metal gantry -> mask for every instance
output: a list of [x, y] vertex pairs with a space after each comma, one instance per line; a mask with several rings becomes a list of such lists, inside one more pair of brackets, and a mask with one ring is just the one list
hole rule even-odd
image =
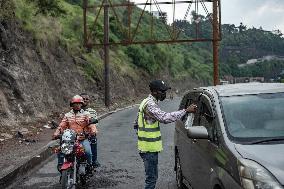
[[[153, 44], [162, 43], [166, 44], [177, 43], [202, 42], [212, 42], [213, 48], [213, 57], [214, 75], [213, 80], [215, 85], [219, 84], [218, 65], [218, 46], [221, 39], [221, 11], [220, 0], [190, 0], [178, 1], [174, 0], [170, 1], [146, 0], [142, 3], [137, 3], [126, 0], [118, 4], [113, 2], [113, 0], [103, 0], [97, 4], [89, 5], [88, 0], [83, 0], [84, 35], [84, 43], [85, 47], [90, 48], [97, 46], [104, 46], [105, 80], [105, 105], [110, 106], [109, 63], [109, 45], [121, 45], [144, 44]], [[193, 10], [198, 16], [201, 4], [201, 8], [212, 23], [212, 38], [201, 38], [198, 23], [196, 20], [195, 38], [184, 38], [184, 35], [182, 35], [183, 29], [176, 26], [176, 6], [180, 4], [187, 6], [183, 20], [187, 20], [190, 10]], [[155, 19], [152, 12], [153, 8], [157, 9], [160, 16], [164, 14], [161, 8], [162, 5], [171, 5], [172, 7], [171, 11], [173, 18], [171, 25], [162, 17], [163, 24], [168, 35], [168, 38], [160, 39], [153, 35], [160, 29], [155, 26]], [[122, 34], [123, 34], [124, 38], [118, 41], [109, 41], [109, 16], [110, 12], [115, 19]], [[139, 29], [144, 16], [151, 16], [150, 31], [150, 38], [139, 40]], [[103, 20], [104, 18], [104, 37], [103, 41], [95, 37], [96, 27], [98, 24], [99, 17], [102, 13], [102, 9], [104, 13]], [[127, 24], [123, 25], [122, 20], [119, 15], [117, 9], [122, 7], [128, 14], [122, 16], [127, 17]], [[94, 20], [90, 26], [87, 22], [88, 14], [94, 14]], [[140, 12], [138, 19], [136, 17], [136, 24], [134, 23], [133, 14], [134, 10]], [[212, 10], [212, 14], [208, 9], [205, 3], [210, 3]], [[146, 7], [149, 7], [150, 12], [146, 11]], [[137, 8], [138, 5], [142, 8]]]

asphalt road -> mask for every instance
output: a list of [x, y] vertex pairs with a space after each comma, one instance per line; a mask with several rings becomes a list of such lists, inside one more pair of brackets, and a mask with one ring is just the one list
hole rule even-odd
[[[98, 169], [94, 176], [89, 180], [86, 188], [97, 188], [120, 189], [142, 189], [144, 185], [144, 170], [143, 163], [137, 151], [137, 137], [132, 126], [137, 114], [138, 107], [118, 112], [100, 121], [99, 125], [98, 144], [98, 159], [102, 166]], [[164, 151], [159, 154], [159, 177], [156, 189], [176, 189], [174, 166], [174, 123], [165, 125], [161, 123], [161, 128]], [[53, 157], [28, 176], [15, 186], [12, 188], [26, 188], [30, 189], [47, 188], [60, 188], [59, 181], [59, 174], [56, 169], [57, 159]], [[174, 100], [162, 102], [160, 105], [162, 109], [168, 112], [177, 110], [180, 99], [174, 99]]]

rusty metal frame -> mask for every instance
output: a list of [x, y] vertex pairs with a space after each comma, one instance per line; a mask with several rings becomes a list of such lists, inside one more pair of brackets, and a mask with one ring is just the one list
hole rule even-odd
[[[133, 3], [128, 0], [127, 3], [117, 4], [113, 4], [111, 0], [102, 0], [100, 6], [88, 6], [88, 0], [83, 0], [83, 12], [84, 34], [84, 43], [85, 47], [90, 48], [94, 46], [104, 46], [105, 84], [105, 104], [108, 108], [111, 102], [110, 91], [110, 78], [109, 55], [109, 49], [110, 45], [124, 45], [139, 44], [176, 43], [201, 42], [212, 42], [213, 50], [213, 58], [214, 76], [213, 74], [214, 85], [219, 84], [218, 55], [218, 50], [219, 42], [221, 39], [221, 11], [220, 0], [185, 0], [181, 1], [173, 0], [170, 2], [159, 2], [156, 0], [145, 0], [147, 3]], [[203, 38], [199, 38], [199, 27], [196, 21], [196, 38], [192, 39], [178, 39], [182, 31], [175, 26], [175, 16], [176, 4], [180, 4], [182, 3], [188, 3], [188, 7], [185, 14], [184, 19], [185, 21], [189, 13], [191, 7], [194, 2], [195, 6], [195, 11], [198, 15], [199, 6], [198, 5], [200, 2], [208, 17], [210, 15], [213, 30], [212, 33], [212, 38], [207, 39]], [[151, 22], [150, 33], [151, 39], [140, 41], [134, 41], [147, 5], [150, 5], [150, 10], [152, 10], [152, 5], [155, 5], [161, 15], [163, 14], [160, 8], [159, 4], [171, 4], [173, 8], [173, 23], [171, 27], [166, 22], [164, 25], [169, 35], [169, 38], [164, 40], [159, 40], [155, 39], [153, 35], [154, 27], [154, 21], [152, 12], [150, 13], [152, 17]], [[94, 26], [96, 26], [98, 19], [102, 9], [104, 9], [104, 38], [103, 43], [99, 43], [93, 42], [92, 35], [93, 30], [88, 33], [87, 22], [87, 14], [91, 8], [94, 10], [98, 9], [98, 13], [95, 15]], [[119, 27], [122, 33], [128, 38], [118, 42], [109, 42], [109, 8], [111, 8], [116, 19], [119, 24]], [[125, 30], [119, 19], [115, 9], [115, 7], [123, 7], [127, 8], [128, 12], [128, 30]], [[133, 7], [140, 5], [145, 5], [139, 17], [138, 22], [136, 26], [134, 31], [131, 30]], [[212, 14], [211, 16], [205, 5], [205, 2], [212, 2], [213, 6]]]
[[[166, 44], [175, 43], [201, 42], [214, 42], [213, 36], [214, 30], [212, 34], [212, 38], [207, 39], [199, 37], [198, 25], [196, 25], [196, 38], [179, 39], [182, 32], [180, 29], [175, 26], [175, 21], [171, 26], [166, 23], [162, 25], [164, 25], [166, 29], [168, 34], [168, 38], [164, 40], [155, 39], [153, 35], [155, 32], [153, 14], [151, 19], [150, 34], [151, 38], [139, 41], [135, 39], [139, 30], [142, 18], [145, 13], [146, 6], [150, 6], [152, 10], [152, 6], [156, 6], [157, 10], [161, 13], [163, 13], [159, 5], [173, 5], [173, 22], [175, 19], [175, 14], [176, 4], [188, 4], [188, 8], [185, 13], [184, 20], [186, 20], [190, 10], [192, 4], [195, 4], [195, 10], [198, 15], [198, 4], [201, 4], [206, 14], [212, 18], [212, 26], [213, 24], [213, 19], [206, 7], [205, 2], [210, 2], [212, 3], [216, 0], [180, 0], [182, 1], [173, 0], [165, 2], [159, 2], [156, 0], [145, 0], [145, 3], [133, 3], [128, 0], [127, 2], [119, 4], [113, 4], [111, 0], [102, 1], [101, 5], [88, 5], [87, 0], [84, 0], [83, 6], [84, 26], [84, 45], [89, 48], [94, 46], [113, 45], [120, 45], [143, 44], [153, 44], [162, 43]], [[97, 26], [98, 18], [102, 12], [101, 10], [107, 7], [111, 9], [121, 31], [121, 32], [125, 34], [126, 38], [120, 41], [114, 42], [110, 42], [106, 44], [103, 42], [96, 42], [92, 37], [92, 33], [94, 30], [88, 32], [86, 18], [88, 13], [92, 10], [97, 10], [94, 21], [93, 26]], [[115, 8], [124, 6], [128, 11], [128, 27], [123, 26], [117, 14]], [[144, 7], [141, 11], [141, 13], [138, 18], [138, 21], [133, 31], [131, 25], [133, 23], [132, 19], [133, 7], [137, 6], [139, 5]], [[217, 19], [219, 31], [221, 31], [221, 20], [220, 22], [221, 15], [219, 15]], [[218, 32], [218, 41], [222, 40], [221, 39], [221, 32]], [[219, 5], [217, 12], [221, 13]], [[221, 1], [217, 0], [215, 1]]]

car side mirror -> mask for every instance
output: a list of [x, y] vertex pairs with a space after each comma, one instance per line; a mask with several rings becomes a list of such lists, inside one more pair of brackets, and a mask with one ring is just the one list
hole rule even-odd
[[187, 135], [189, 138], [194, 139], [208, 139], [209, 137], [207, 129], [203, 126], [196, 126], [188, 128]]

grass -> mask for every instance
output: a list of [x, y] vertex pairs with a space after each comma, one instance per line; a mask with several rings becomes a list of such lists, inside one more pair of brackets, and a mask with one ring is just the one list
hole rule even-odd
[[[87, 78], [91, 80], [95, 78], [102, 81], [103, 69], [103, 62], [98, 52], [101, 49], [95, 48], [89, 53], [83, 48], [83, 12], [81, 6], [70, 4], [63, 0], [61, 0], [61, 5], [67, 13], [56, 18], [39, 14], [35, 16], [35, 5], [24, 0], [15, 0], [16, 4], [16, 15], [23, 23], [24, 28], [32, 34], [37, 42], [43, 41], [52, 44], [58, 43], [62, 46], [73, 56], [83, 56], [89, 63], [80, 68], [85, 74]], [[111, 64], [119, 71], [121, 75], [126, 75], [137, 79], [139, 70], [148, 72], [150, 75], [154, 75], [166, 68], [168, 68], [173, 78], [179, 78], [187, 75], [194, 78], [204, 80], [211, 80], [211, 66], [206, 64], [212, 59], [212, 55], [208, 50], [195, 47], [189, 47], [177, 44], [178, 45], [141, 45], [134, 48], [139, 53], [132, 55], [134, 59], [136, 55], [140, 54], [138, 60], [142, 60], [144, 64], [135, 62], [134, 63], [133, 59], [127, 56], [129, 48], [121, 46], [111, 48], [110, 55]], [[145, 13], [144, 17], [139, 28], [140, 32], [137, 39], [144, 40], [149, 38], [150, 25], [149, 25], [151, 17], [149, 13]], [[120, 41], [122, 36], [116, 21], [114, 18], [112, 11], [110, 11], [110, 18], [113, 18], [110, 22], [111, 31], [110, 34], [110, 41]], [[93, 36], [95, 36], [97, 41], [102, 41], [103, 33], [103, 12], [101, 12]], [[160, 29], [153, 35], [162, 40], [169, 37], [165, 27], [160, 20], [155, 19], [156, 27]], [[139, 8], [134, 9], [132, 28], [134, 30], [139, 18]], [[95, 27], [93, 25], [95, 14], [89, 13], [87, 19], [89, 28]], [[123, 15], [123, 9], [117, 9], [117, 15]], [[100, 2], [97, 0], [89, 0], [90, 5]]]

